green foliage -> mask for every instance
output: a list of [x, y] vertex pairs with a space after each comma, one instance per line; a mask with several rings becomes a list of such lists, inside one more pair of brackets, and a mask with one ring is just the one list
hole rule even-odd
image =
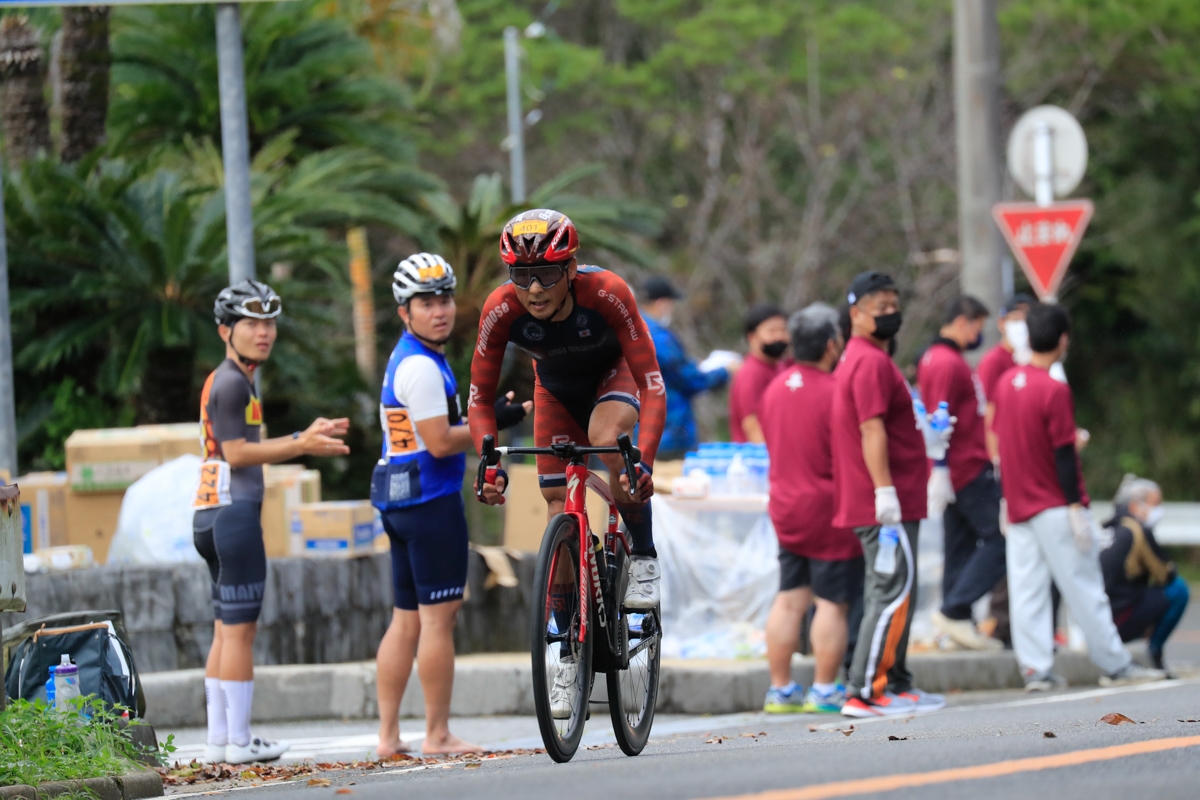
[[[0, 785], [37, 785], [44, 782], [70, 780], [123, 774], [137, 768], [138, 749], [118, 715], [90, 697], [71, 700], [75, 712], [50, 711], [43, 701], [15, 700], [0, 715]], [[90, 719], [80, 717], [85, 712]]]

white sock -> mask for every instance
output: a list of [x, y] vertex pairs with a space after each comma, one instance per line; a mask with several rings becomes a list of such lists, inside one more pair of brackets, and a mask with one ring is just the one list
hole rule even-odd
[[250, 719], [253, 691], [253, 681], [228, 681], [220, 680], [222, 692], [225, 696], [229, 743], [239, 746], [247, 746], [250, 742]]
[[219, 678], [205, 677], [205, 686], [207, 717], [208, 726], [207, 743], [216, 746], [225, 746], [228, 741], [228, 730], [226, 705]]
[[837, 688], [837, 684], [833, 682], [829, 683], [819, 683], [813, 682], [812, 688], [823, 694], [828, 694], [832, 692]]
[[772, 688], [785, 692], [789, 692], [798, 687], [794, 680], [783, 686], [772, 686]]

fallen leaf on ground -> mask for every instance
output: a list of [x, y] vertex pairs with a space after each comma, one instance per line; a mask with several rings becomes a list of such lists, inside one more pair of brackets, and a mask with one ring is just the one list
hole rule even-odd
[[893, 735], [889, 735], [888, 738], [889, 741], [904, 741], [908, 740], [908, 737], [898, 737]]
[[352, 794], [354, 790], [347, 788], [343, 788], [336, 790], [335, 794]]
[[[817, 732], [822, 729], [818, 725], [814, 724], [808, 724], [808, 732]], [[1179, 720], [1182, 721], [1184, 720]]]
[[1046, 731], [1042, 734], [1044, 738], [1057, 738], [1056, 734], [1054, 732], [1050, 731]]
[[844, 734], [845, 736], [849, 737], [856, 730], [852, 724], [848, 729], [841, 730], [840, 732]]
[[307, 781], [307, 785], [311, 787], [326, 787], [332, 785], [332, 780], [321, 778], [312, 778]]
[[478, 769], [482, 765], [478, 762], [473, 762], [471, 763], [467, 763], [464, 767], [464, 769]]
[[1193, 723], [1200, 722], [1200, 719], [1180, 719], [1177, 721], [1184, 723]]
[[1111, 725], [1130, 724], [1136, 724], [1131, 718], [1119, 713], [1110, 713], [1103, 716], [1100, 721]]
[[719, 744], [731, 737], [726, 737], [718, 735], [704, 741], [710, 744], [714, 743]]

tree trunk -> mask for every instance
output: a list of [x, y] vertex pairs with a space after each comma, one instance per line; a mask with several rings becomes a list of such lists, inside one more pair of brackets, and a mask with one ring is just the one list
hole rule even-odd
[[9, 16], [0, 21], [0, 122], [10, 163], [16, 165], [36, 156], [40, 152], [48, 153], [52, 151], [48, 114], [44, 95], [45, 61], [37, 33], [23, 16]]
[[64, 162], [75, 162], [104, 142], [109, 93], [109, 81], [112, 57], [109, 42], [109, 28], [110, 8], [69, 6], [63, 8], [61, 55], [62, 124], [61, 157]]
[[138, 424], [162, 424], [194, 421], [199, 418], [199, 394], [193, 387], [195, 356], [194, 348], [186, 347], [156, 348], [148, 352], [146, 368], [141, 381], [140, 393], [136, 402]]

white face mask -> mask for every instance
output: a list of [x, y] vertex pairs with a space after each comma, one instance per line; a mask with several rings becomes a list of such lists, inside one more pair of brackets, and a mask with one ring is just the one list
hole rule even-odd
[[1161, 521], [1163, 513], [1163, 509], [1161, 505], [1150, 506], [1144, 521], [1145, 527], [1153, 528]]
[[1015, 363], [1023, 366], [1030, 363], [1032, 356], [1032, 351], [1030, 347], [1028, 329], [1025, 320], [1016, 320], [1004, 322], [1004, 334], [1007, 341], [1012, 348]]
[[672, 313], [668, 312], [662, 315], [658, 318], [658, 322], [665, 327], [670, 327], [672, 320]]

